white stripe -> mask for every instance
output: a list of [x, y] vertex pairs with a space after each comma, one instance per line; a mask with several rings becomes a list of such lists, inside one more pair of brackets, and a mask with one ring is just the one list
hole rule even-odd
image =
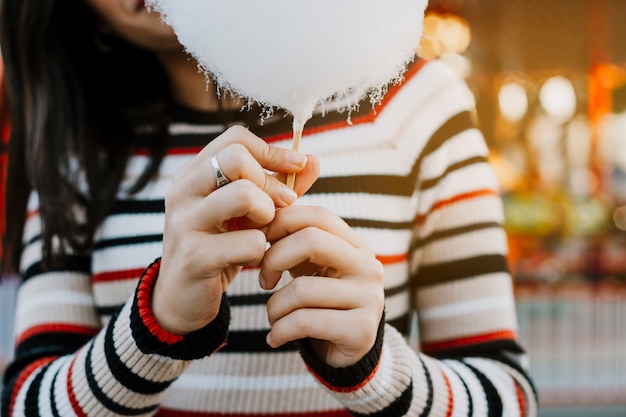
[[368, 240], [374, 251], [377, 255], [384, 256], [393, 256], [406, 254], [410, 245], [412, 237], [412, 231], [404, 229], [384, 229], [368, 228], [354, 227], [353, 230]]
[[468, 413], [469, 405], [468, 393], [466, 392], [458, 375], [450, 369], [444, 361], [440, 365], [441, 372], [445, 374], [450, 384], [453, 398], [453, 406], [452, 417], [467, 417]]
[[330, 193], [328, 194], [304, 195], [298, 200], [296, 204], [301, 205], [317, 205], [325, 207], [340, 217], [345, 218], [372, 220], [395, 222], [409, 222], [414, 220], [415, 216], [415, 212], [410, 197], [355, 193]]
[[385, 316], [387, 320], [392, 320], [400, 317], [405, 314], [409, 311], [410, 300], [410, 296], [407, 290], [406, 292], [399, 293], [385, 299]]
[[257, 391], [261, 390], [265, 391], [284, 390], [286, 386], [290, 389], [302, 389], [317, 388], [318, 386], [314, 378], [308, 375], [261, 376], [213, 376], [193, 375], [183, 374], [172, 384], [178, 389], [208, 391], [228, 391], [232, 390], [253, 391]]
[[138, 214], [123, 214], [110, 216], [106, 219], [99, 230], [95, 239], [97, 241], [103, 238], [110, 239], [148, 235], [155, 234], [162, 234], [164, 225], [164, 213], [142, 213]]
[[502, 402], [503, 409], [502, 411], [504, 416], [520, 416], [519, 402], [516, 394], [517, 392], [514, 382], [511, 376], [504, 371], [498, 362], [474, 358], [469, 358], [465, 361], [476, 368], [486, 376], [488, 380], [492, 383], [498, 394]]
[[451, 165], [476, 157], [487, 157], [488, 153], [488, 149], [482, 135], [478, 129], [469, 129], [461, 132], [450, 138], [445, 142], [434, 152], [428, 155], [422, 163], [422, 173], [428, 173], [430, 178], [436, 178], [443, 174]]
[[502, 224], [504, 217], [501, 203], [498, 197], [494, 195], [485, 195], [476, 197], [458, 204], [450, 204], [438, 209], [436, 214], [428, 217], [419, 227], [419, 232], [421, 236], [427, 236], [431, 234], [436, 230], [442, 228], [455, 228], [477, 223], [490, 222], [496, 221]]
[[53, 291], [40, 294], [34, 294], [20, 300], [18, 315], [36, 314], [37, 310], [46, 306], [57, 305], [72, 305], [93, 306], [93, 299], [90, 295], [77, 291]]
[[192, 124], [180, 123], [172, 123], [169, 128], [169, 133], [174, 136], [178, 135], [189, 134], [218, 134], [224, 131], [224, 126], [220, 124], [216, 125], [206, 125], [200, 126]]
[[415, 270], [419, 267], [418, 262], [422, 262], [421, 266], [451, 262], [476, 256], [491, 254], [496, 254], [505, 255], [507, 247], [506, 235], [502, 229], [498, 228], [489, 228], [452, 236], [447, 238], [436, 240], [420, 248], [413, 260], [410, 270]]
[[455, 360], [445, 360], [444, 362], [458, 374], [468, 388], [472, 402], [473, 414], [469, 417], [477, 416], [475, 417], [488, 415], [488, 407], [486, 395], [482, 386], [482, 385], [474, 373], [464, 364]]
[[[94, 251], [92, 268], [93, 274], [112, 272], [125, 270], [144, 269], [148, 267], [153, 260], [162, 255], [162, 242], [155, 242], [127, 245], [96, 250]], [[128, 255], [132, 252], [132, 256]]]
[[421, 195], [421, 201], [420, 205], [422, 210], [428, 211], [438, 203], [476, 190], [488, 189], [491, 190], [498, 190], [498, 183], [489, 164], [486, 163], [482, 164], [475, 164], [468, 166], [463, 169], [454, 171], [447, 175], [444, 181], [440, 183], [438, 187], [426, 190]]
[[511, 299], [500, 296], [494, 296], [492, 297], [485, 297], [443, 305], [431, 308], [420, 310], [420, 318], [423, 320], [436, 320], [449, 318], [458, 316], [460, 311], [464, 314], [469, 314], [493, 310], [506, 309], [510, 309], [513, 307]]
[[94, 290], [93, 288], [94, 297], [97, 301], [98, 306], [102, 307], [109, 306], [118, 306], [126, 301], [130, 294], [134, 294], [137, 286], [138, 278], [136, 279], [130, 279], [110, 281], [105, 281], [94, 284]]
[[[39, 412], [44, 416], [52, 416], [53, 414], [51, 404], [51, 397], [52, 382], [56, 372], [68, 361], [68, 357], [63, 357], [57, 359], [48, 367], [42, 380], [39, 394], [38, 403], [40, 409]], [[60, 371], [56, 381], [56, 385], [66, 385], [62, 383], [64, 380], [61, 376]]]

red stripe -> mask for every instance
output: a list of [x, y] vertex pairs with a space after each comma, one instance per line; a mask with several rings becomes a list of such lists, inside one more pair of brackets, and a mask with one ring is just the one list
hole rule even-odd
[[389, 255], [377, 255], [376, 257], [383, 265], [387, 265], [404, 262], [408, 260], [408, 253], [401, 253], [403, 254]]
[[75, 395], [75, 394], [72, 382], [72, 377], [74, 364], [76, 359], [74, 359], [71, 363], [69, 368], [67, 380], [66, 385], [69, 399], [75, 414], [79, 417], [87, 417], [87, 415], [80, 405]]
[[448, 397], [448, 405], [446, 415], [446, 417], [450, 417], [452, 415], [454, 407], [454, 399], [452, 390], [450, 382], [447, 376], [444, 371], [440, 369], [440, 371], [444, 379], [445, 384], [447, 389]]
[[23, 370], [20, 374], [15, 384], [12, 392], [11, 397], [9, 408], [9, 415], [13, 415], [18, 394], [26, 381], [32, 374], [40, 368], [47, 365], [57, 358], [56, 356], [54, 357], [45, 357], [38, 360], [32, 363]]
[[[181, 147], [177, 148], [175, 147], [171, 147], [167, 149], [167, 155], [194, 155], [200, 152], [204, 147]], [[144, 148], [140, 148], [135, 151], [133, 155], [136, 156], [149, 156], [149, 151]]]
[[166, 409], [161, 409], [157, 412], [156, 417], [271, 417], [350, 417], [353, 415], [345, 410], [314, 411], [304, 412], [279, 412], [257, 413], [240, 413], [218, 412], [209, 412], [189, 411]]
[[29, 210], [26, 214], [26, 220], [28, 220], [34, 217], [39, 214], [39, 209], [34, 209], [36, 210]]
[[498, 192], [492, 189], [481, 189], [457, 195], [445, 200], [442, 200], [433, 205], [429, 211], [429, 212], [421, 215], [416, 219], [416, 223], [419, 224], [423, 223], [426, 218], [435, 211], [456, 203], [469, 200], [480, 197], [489, 196], [499, 196]]
[[520, 417], [522, 417], [526, 416], [526, 399], [523, 391], [521, 387], [517, 381], [514, 381], [515, 388], [518, 400], [518, 402], [520, 410]]
[[98, 273], [93, 275], [93, 279], [94, 283], [108, 282], [113, 281], [133, 279], [137, 279], [141, 276], [145, 269], [143, 268], [139, 268], [137, 269], [123, 270], [119, 270], [108, 272]]
[[[403, 84], [413, 77], [429, 61], [421, 60], [414, 65], [410, 66], [404, 75], [404, 79], [399, 83], [391, 87], [380, 102], [374, 108], [370, 113], [357, 117], [353, 118], [349, 121], [347, 120], [330, 124], [308, 128], [304, 129], [303, 136], [311, 135], [319, 133], [348, 127], [361, 124], [373, 122], [401, 88]], [[286, 140], [292, 138], [292, 132], [286, 132], [281, 134], [269, 137], [264, 140], [269, 143]]]
[[475, 345], [500, 340], [515, 340], [517, 336], [515, 332], [511, 330], [505, 330], [501, 331], [495, 332], [463, 338], [459, 338], [455, 339], [431, 343], [425, 343], [422, 348], [425, 353], [461, 347]]
[[53, 323], [51, 324], [47, 324], [31, 327], [27, 330], [19, 335], [17, 339], [17, 344], [21, 344], [24, 340], [41, 334], [60, 333], [79, 334], [91, 336], [95, 335], [98, 330], [90, 327], [57, 323]]

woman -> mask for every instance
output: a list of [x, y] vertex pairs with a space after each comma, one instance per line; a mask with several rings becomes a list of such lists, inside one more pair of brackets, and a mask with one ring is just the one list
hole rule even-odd
[[[470, 116], [471, 105], [463, 84], [436, 62], [417, 61], [375, 111], [364, 104], [348, 125], [345, 115], [331, 114], [308, 121], [303, 145], [309, 156], [285, 149], [291, 132], [287, 119], [276, 118], [259, 125], [257, 110], [241, 113], [235, 100], [220, 99], [205, 87], [205, 82], [168, 27], [135, 0], [50, 1], [43, 5], [24, 0], [4, 0], [0, 25], [11, 125], [7, 242], [23, 280], [18, 298], [15, 360], [6, 372], [2, 415], [321, 416], [376, 415], [535, 415], [533, 388], [520, 362], [523, 352], [515, 340], [516, 319], [496, 182], [486, 160], [486, 147]], [[421, 349], [417, 353], [406, 341], [414, 308], [419, 317]], [[289, 173], [298, 174], [294, 193], [281, 182]]]

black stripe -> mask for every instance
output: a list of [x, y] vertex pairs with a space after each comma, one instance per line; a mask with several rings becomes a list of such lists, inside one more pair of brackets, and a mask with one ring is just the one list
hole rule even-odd
[[45, 372], [48, 367], [48, 365], [40, 370], [38, 374], [29, 385], [24, 403], [24, 414], [27, 416], [35, 416], [39, 415], [39, 397], [40, 393], [41, 385]]
[[130, 390], [140, 394], [151, 395], [164, 391], [173, 381], [156, 382], [145, 379], [132, 372], [120, 358], [116, 352], [113, 334], [114, 325], [109, 325], [105, 334], [104, 349], [106, 359], [109, 370], [118, 382]]
[[108, 410], [116, 414], [128, 416], [132, 416], [149, 413], [157, 409], [158, 404], [147, 407], [137, 408], [130, 408], [117, 403], [107, 396], [105, 392], [101, 389], [96, 380], [92, 370], [92, 361], [93, 343], [88, 350], [86, 359], [85, 370], [87, 382], [92, 393], [97, 400]]
[[350, 227], [355, 228], [355, 227], [376, 229], [399, 230], [411, 230], [415, 223], [412, 219], [411, 221], [397, 222], [382, 221], [365, 219], [361, 219], [343, 218], [343, 219]]
[[476, 126], [469, 111], [463, 111], [451, 117], [439, 127], [437, 131], [433, 134], [423, 150], [422, 156], [425, 157], [433, 153], [438, 149], [452, 137], [457, 135], [467, 130], [475, 128]]
[[267, 304], [268, 300], [273, 294], [273, 292], [266, 292], [262, 293], [241, 295], [228, 295], [228, 299], [232, 306], [242, 306], [263, 305]]
[[504, 339], [468, 345], [449, 349], [428, 352], [429, 355], [438, 359], [452, 359], [461, 360], [468, 357], [481, 357], [491, 359], [505, 363], [522, 373], [525, 371], [519, 365], [504, 356], [504, 352], [519, 353], [525, 352], [515, 340], [504, 340]]
[[502, 401], [495, 387], [484, 374], [474, 367], [465, 362], [462, 363], [469, 368], [475, 375], [479, 381], [485, 393], [487, 401], [488, 407], [488, 417], [497, 417], [502, 416], [503, 408]]
[[61, 368], [59, 368], [53, 377], [49, 393], [49, 399], [52, 413], [52, 417], [61, 417], [61, 416], [58, 410], [55, 395], [55, 387], [57, 383], [57, 381]]
[[119, 304], [121, 305], [105, 306], [100, 306], [96, 307], [96, 310], [99, 316], [112, 316], [116, 314], [123, 306], [123, 304]]
[[440, 176], [422, 181], [420, 188], [421, 191], [425, 191], [438, 185], [440, 181], [448, 175], [453, 172], [473, 165], [487, 163], [486, 157], [482, 156], [475, 156], [465, 160], [457, 162], [448, 166], [446, 170]]
[[230, 331], [227, 338], [226, 345], [218, 352], [223, 353], [268, 353], [291, 352], [295, 352], [297, 348], [293, 341], [278, 348], [271, 348], [266, 342], [266, 336], [270, 329], [264, 330], [256, 330], [234, 331]]
[[33, 263], [23, 274], [23, 278], [25, 281], [36, 276], [44, 273], [57, 271], [64, 272], [78, 272], [87, 274], [91, 274], [91, 262], [90, 257], [86, 256], [72, 255], [67, 255], [55, 260], [55, 264], [48, 268], [44, 267], [41, 261]]
[[412, 283], [415, 286], [423, 286], [443, 283], [480, 275], [503, 272], [509, 274], [508, 264], [505, 256], [498, 254], [492, 254], [463, 259], [444, 263], [420, 267], [417, 276], [412, 278]]
[[423, 410], [419, 417], [424, 417], [429, 416], [433, 405], [434, 399], [434, 393], [433, 382], [431, 377], [430, 372], [426, 366], [422, 358], [418, 356], [423, 369], [424, 373], [427, 383], [428, 396]]
[[356, 175], [352, 176], [328, 177], [319, 178], [306, 194], [331, 193], [341, 193], [343, 194], [356, 192], [369, 194], [390, 195], [404, 196], [411, 197], [415, 188], [415, 182], [414, 177], [410, 176], [386, 175]]
[[409, 334], [411, 325], [411, 315], [408, 311], [407, 313], [400, 316], [394, 319], [388, 320], [387, 323], [399, 331], [403, 336], [407, 336]]
[[97, 242], [94, 246], [94, 250], [100, 250], [112, 247], [145, 244], [150, 243], [161, 242], [163, 238], [163, 234], [154, 234], [152, 235], [146, 235], [123, 237], [111, 239], [104, 239]]
[[409, 288], [408, 284], [405, 283], [394, 287], [390, 287], [385, 289], [385, 298], [400, 294], [400, 293], [407, 292]]
[[25, 357], [32, 356], [36, 357], [51, 356], [59, 356], [75, 352], [77, 350], [91, 339], [92, 335], [86, 335], [71, 333], [54, 332], [35, 335], [24, 340], [17, 346], [16, 353], [16, 357]]
[[158, 200], [117, 200], [112, 209], [110, 216], [125, 214], [136, 214], [159, 213], [164, 213], [165, 210], [163, 198]]
[[453, 228], [437, 230], [437, 231], [433, 233], [415, 241], [408, 252], [411, 253], [415, 250], [437, 241], [456, 236], [462, 235], [468, 233], [486, 229], [495, 228], [502, 229], [502, 224], [495, 222], [484, 222], [480, 223], [475, 223], [464, 226]]

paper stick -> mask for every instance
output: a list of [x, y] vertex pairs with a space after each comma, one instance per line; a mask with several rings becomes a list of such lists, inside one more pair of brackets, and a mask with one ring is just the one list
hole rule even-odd
[[[302, 128], [294, 130], [293, 137], [292, 146], [292, 150], [299, 151], [300, 144], [302, 135]], [[290, 173], [292, 174], [288, 174], [286, 184], [289, 188], [293, 190], [295, 185], [295, 180], [296, 174], [294, 173]]]

